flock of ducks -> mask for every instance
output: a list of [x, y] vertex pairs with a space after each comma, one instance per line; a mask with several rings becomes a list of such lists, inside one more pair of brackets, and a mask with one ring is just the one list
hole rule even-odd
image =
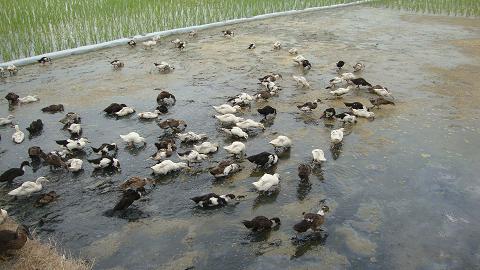
[[[216, 143], [207, 141], [208, 135], [186, 130], [187, 124], [184, 120], [171, 118], [157, 122], [159, 128], [165, 131], [165, 135], [155, 144], [157, 151], [149, 158], [157, 163], [149, 168], [154, 175], [164, 175], [183, 170], [209, 159], [211, 155], [222, 149], [229, 155], [208, 171], [216, 179], [227, 178], [243, 169], [242, 164], [244, 158], [256, 166], [259, 171], [274, 168], [279, 161], [278, 154], [289, 150], [294, 143], [291, 138], [281, 135], [268, 142], [272, 147], [272, 151], [246, 156], [247, 149], [246, 142], [252, 133], [265, 131], [264, 120], [276, 117], [278, 110], [268, 105], [257, 109], [258, 113], [263, 116], [262, 122], [236, 115], [250, 107], [252, 103], [266, 101], [280, 94], [281, 88], [277, 83], [284, 78], [279, 74], [273, 73], [259, 78], [259, 83], [263, 89], [253, 96], [246, 93], [240, 93], [226, 100], [225, 104], [213, 105], [214, 116], [221, 126], [221, 132], [237, 140], [229, 145], [221, 146]], [[371, 107], [359, 102], [345, 103], [345, 108], [341, 109], [332, 107], [325, 109], [320, 119], [339, 120], [343, 127], [331, 130], [330, 139], [333, 148], [342, 144], [344, 140], [344, 125], [355, 125], [358, 117], [372, 119], [376, 116], [371, 109], [383, 105], [394, 104], [394, 98], [386, 87], [371, 84], [358, 75], [366, 69], [363, 63], [353, 64], [353, 72], [342, 72], [346, 63], [340, 60], [336, 65], [339, 75], [330, 80], [327, 87], [332, 99], [339, 99], [351, 92], [365, 89], [378, 97], [370, 99]], [[85, 164], [78, 154], [85, 151], [91, 142], [86, 138], [81, 137], [83, 128], [81, 118], [77, 113], [69, 112], [60, 121], [63, 125], [63, 129], [70, 133], [70, 138], [55, 141], [60, 149], [45, 152], [40, 146], [32, 146], [27, 150], [31, 161], [23, 161], [18, 168], [8, 169], [0, 175], [0, 181], [11, 185], [17, 177], [21, 177], [32, 163], [49, 165], [52, 170], [65, 170], [72, 173], [79, 173]], [[102, 111], [108, 116], [120, 118], [136, 113], [139, 119], [154, 120], [167, 113], [176, 103], [175, 95], [163, 89], [157, 97], [157, 108], [153, 111], [136, 112], [134, 108], [123, 104], [113, 103]], [[132, 176], [119, 186], [123, 193], [120, 199], [109, 212], [113, 214], [126, 209], [136, 201], [147, 194], [144, 186], [155, 183], [152, 179]], [[86, 160], [94, 170], [116, 171], [120, 172], [120, 161], [116, 158], [118, 150], [117, 142], [101, 142], [99, 147], [89, 146], [96, 157]], [[323, 199], [318, 211], [313, 213], [303, 213], [303, 219], [292, 227], [297, 234], [309, 231], [318, 232], [329, 209]], [[198, 208], [215, 208], [224, 206], [243, 197], [242, 195], [209, 193], [191, 198]], [[267, 196], [279, 189], [281, 177], [278, 173], [265, 173], [251, 185], [259, 193]], [[308, 181], [312, 170], [327, 161], [322, 149], [312, 149], [311, 154], [311, 163], [298, 164], [298, 175], [301, 181]], [[280, 219], [276, 217], [257, 216], [250, 220], [243, 220], [244, 227], [256, 232], [270, 230], [281, 225]], [[28, 181], [11, 190], [8, 195], [15, 197], [29, 196], [42, 190], [48, 179], [42, 176], [33, 181]], [[146, 146], [147, 140], [135, 131], [123, 134], [118, 138], [132, 148]], [[13, 235], [23, 243], [30, 234], [27, 226], [20, 225], [16, 232], [0, 231], [0, 246]], [[21, 144], [26, 136], [19, 126], [14, 124], [14, 117], [10, 115], [0, 119], [0, 125], [11, 125], [15, 129], [11, 138], [14, 143]], [[294, 55], [293, 62], [301, 71], [314, 68], [310, 61], [298, 53], [297, 48], [290, 48], [287, 53]], [[40, 101], [38, 96], [20, 97], [12, 92], [5, 97], [11, 106]], [[296, 106], [300, 114], [309, 114], [325, 101], [315, 99]], [[43, 122], [39, 118], [26, 128], [30, 135], [39, 134], [43, 128]], [[46, 205], [59, 197], [55, 192], [49, 192], [37, 200], [37, 205]], [[63, 104], [53, 104], [40, 109], [45, 113], [57, 113], [65, 111]], [[292, 77], [300, 88], [312, 88], [305, 76], [296, 75]], [[153, 64], [163, 74], [174, 70], [173, 66], [165, 62]], [[193, 149], [183, 152], [177, 152], [177, 139], [180, 143], [191, 144]], [[159, 37], [142, 43], [145, 49], [150, 49], [159, 42]], [[177, 39], [171, 42], [180, 50], [184, 50], [187, 42]], [[126, 65], [117, 59], [110, 62], [114, 69], [120, 69]], [[232, 30], [224, 30], [223, 35], [227, 38], [233, 38], [235, 34]], [[7, 67], [7, 71], [13, 76], [18, 70], [14, 65]], [[50, 58], [43, 57], [37, 61], [42, 64], [52, 63]], [[273, 44], [273, 50], [282, 50], [282, 44], [278, 41]], [[6, 218], [7, 212], [1, 208], [0, 223]], [[136, 40], [129, 40], [128, 45], [134, 48], [137, 44]], [[175, 162], [170, 159], [175, 152], [180, 162]], [[252, 43], [247, 48], [251, 50], [256, 49], [256, 44]], [[194, 37], [198, 34], [193, 31], [188, 36]], [[2, 76], [6, 74], [2, 67], [0, 71]]]

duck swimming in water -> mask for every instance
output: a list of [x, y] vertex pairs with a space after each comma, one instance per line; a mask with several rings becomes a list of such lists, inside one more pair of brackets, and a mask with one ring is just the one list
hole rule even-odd
[[168, 73], [174, 70], [175, 68], [175, 67], [164, 61], [163, 61], [159, 63], [154, 63], [155, 66], [159, 72], [164, 73]]
[[323, 150], [319, 149], [314, 149], [313, 151], [312, 149], [313, 162], [316, 163], [321, 163], [326, 161], [326, 159]]
[[273, 45], [274, 50], [280, 50], [282, 45], [281, 44], [279, 41], [276, 41]]
[[251, 43], [251, 45], [250, 43], [247, 49], [251, 50], [256, 48], [256, 47], [255, 43]]
[[216, 178], [220, 178], [227, 177], [237, 172], [241, 169], [240, 165], [231, 160], [225, 160], [223, 161], [222, 161], [216, 166], [208, 171]]
[[110, 63], [114, 69], [119, 69], [123, 67], [124, 67], [124, 63], [121, 61], [117, 59], [114, 60], [110, 62]]
[[224, 37], [229, 38], [235, 37], [234, 36], [234, 32], [232, 30], [226, 29], [228, 30], [223, 30], [222, 32], [224, 36]]
[[233, 114], [237, 112], [241, 109], [241, 107], [237, 105], [232, 106], [228, 104], [224, 104], [219, 106], [214, 106], [212, 107], [216, 110], [215, 111], [221, 114]]
[[365, 69], [365, 65], [362, 63], [359, 62], [357, 63], [353, 66], [354, 72], [358, 72], [361, 71]]
[[95, 169], [111, 169], [120, 170], [120, 164], [118, 159], [111, 157], [105, 156], [107, 157], [102, 157], [95, 159], [87, 160], [92, 166]]
[[301, 76], [297, 76], [293, 75], [293, 78], [296, 82], [298, 86], [298, 84], [302, 85], [302, 87], [310, 88], [310, 84], [308, 82], [305, 77]]
[[43, 122], [40, 120], [42, 119], [38, 119], [34, 121], [30, 124], [30, 126], [26, 128], [27, 130], [28, 132], [29, 130], [30, 135], [34, 135], [40, 133], [43, 129]]
[[137, 44], [135, 40], [131, 39], [132, 40], [129, 40], [127, 44], [131, 47], [132, 47], [132, 48], [136, 46]]
[[247, 160], [259, 166], [266, 168], [268, 168], [278, 163], [278, 157], [276, 154], [272, 154], [267, 152], [261, 152], [261, 153], [247, 157]]
[[264, 130], [265, 128], [263, 124], [250, 119], [247, 119], [236, 123], [236, 126], [242, 128], [242, 129], [246, 129], [255, 128]]
[[18, 102], [19, 96], [16, 94], [12, 92], [9, 92], [5, 97], [6, 100], [8, 101], [9, 105], [14, 105], [18, 104]]
[[67, 167], [68, 171], [73, 172], [77, 172], [81, 170], [82, 169], [83, 161], [81, 159], [73, 158], [68, 160], [64, 163], [69, 167]]
[[334, 117], [341, 120], [342, 122], [347, 123], [353, 124], [357, 122], [356, 116], [351, 113], [348, 112], [344, 112], [339, 114], [334, 115]]
[[277, 173], [272, 175], [270, 174], [265, 173], [258, 181], [252, 183], [252, 184], [258, 191], [263, 192], [269, 191], [274, 187], [278, 186], [279, 182], [279, 174]]
[[316, 231], [318, 231], [320, 226], [324, 223], [325, 219], [325, 217], [324, 219], [325, 213], [329, 211], [329, 207], [325, 205], [316, 213], [303, 213], [303, 219], [299, 223], [295, 224], [293, 228], [296, 232], [301, 233], [303, 233], [309, 230]]
[[163, 90], [157, 95], [157, 99], [156, 100], [158, 105], [164, 105], [168, 107], [175, 105], [176, 101], [176, 99], [174, 95], [167, 91]]
[[14, 116], [12, 115], [8, 115], [6, 118], [0, 117], [0, 126], [7, 125], [7, 124], [11, 124], [14, 118]]
[[187, 163], [182, 162], [176, 163], [170, 160], [165, 160], [160, 163], [150, 167], [152, 169], [154, 174], [159, 175], [165, 175], [171, 172], [180, 170], [188, 167]]
[[294, 55], [298, 54], [298, 50], [296, 48], [292, 48], [288, 50], [289, 54]]
[[339, 70], [343, 69], [342, 68], [345, 64], [345, 62], [343, 61], [338, 61], [336, 64], [337, 69]]
[[235, 124], [239, 122], [244, 121], [244, 119], [240, 117], [238, 117], [232, 114], [224, 114], [222, 115], [215, 115], [215, 118], [219, 120], [221, 123], [230, 124]]
[[113, 211], [121, 211], [126, 209], [133, 204], [133, 202], [140, 199], [142, 195], [140, 191], [131, 189], [127, 189], [127, 190], [123, 192], [122, 196], [119, 202], [114, 206]]
[[298, 167], [298, 175], [301, 181], [308, 181], [312, 170], [311, 166], [307, 164], [300, 164]]
[[246, 228], [251, 230], [254, 232], [258, 232], [270, 230], [276, 227], [281, 225], [280, 218], [276, 217], [270, 219], [264, 216], [258, 216], [250, 220], [245, 220], [241, 222], [243, 223]]
[[187, 166], [190, 166], [190, 163], [196, 163], [201, 162], [209, 157], [205, 154], [201, 154], [195, 150], [188, 150], [188, 151], [181, 153], [177, 153], [178, 156], [180, 160], [185, 161], [187, 162]]
[[228, 99], [228, 102], [232, 103], [234, 105], [238, 105], [242, 107], [249, 106], [251, 102], [252, 100], [253, 102], [253, 97], [252, 97], [246, 93], [242, 93], [240, 94]]
[[31, 194], [42, 190], [43, 186], [42, 187], [42, 183], [47, 182], [49, 182], [47, 178], [43, 177], [38, 177], [35, 182], [29, 181], [24, 182], [21, 186], [9, 192], [8, 195], [15, 196], [30, 196]]
[[350, 108], [353, 109], [366, 109], [366, 108], [362, 103], [358, 102], [351, 102], [353, 103], [344, 102], [345, 106]]
[[360, 88], [360, 86], [367, 86], [372, 87], [372, 85], [364, 79], [362, 78], [357, 78], [355, 79], [350, 79], [349, 78], [348, 83], [354, 85], [358, 88]]
[[216, 207], [223, 206], [227, 205], [229, 201], [235, 199], [235, 194], [218, 195], [214, 193], [210, 193], [204, 195], [193, 197], [190, 199], [193, 201], [200, 207], [203, 208]]
[[36, 102], [40, 100], [37, 95], [29, 95], [27, 96], [18, 98], [18, 102], [21, 102], [19, 103], [24, 104]]
[[38, 60], [37, 61], [37, 62], [42, 64], [51, 63], [52, 61], [52, 59], [48, 57], [44, 57], [46, 56], [43, 57]]
[[260, 83], [263, 83], [274, 82], [280, 79], [281, 77], [282, 79], [282, 75], [274, 73], [273, 74], [269, 74], [261, 78], [259, 78]]
[[41, 109], [42, 112], [55, 113], [59, 112], [63, 112], [64, 110], [64, 106], [61, 104], [52, 104], [54, 105], [50, 105]]
[[216, 143], [207, 142], [203, 142], [202, 144], [193, 146], [194, 149], [201, 154], [207, 154], [217, 152], [218, 150], [219, 145]]
[[305, 112], [310, 112], [315, 109], [317, 108], [318, 103], [321, 103], [321, 101], [322, 100], [318, 99], [313, 102], [307, 102], [301, 105], [297, 105], [297, 107], [300, 111]]
[[331, 119], [335, 116], [336, 112], [337, 111], [333, 108], [328, 108], [326, 109], [325, 109], [321, 117], [320, 118], [320, 119], [324, 118]]
[[230, 154], [234, 155], [235, 156], [243, 155], [245, 152], [246, 147], [244, 143], [237, 141], [236, 141], [231, 144], [222, 148]]
[[156, 110], [153, 112], [142, 112], [137, 114], [140, 119], [154, 119], [158, 118], [159, 114], [160, 116], [160, 111]]
[[109, 152], [113, 151], [116, 153], [118, 150], [116, 143], [106, 144], [108, 143], [103, 143], [100, 147], [96, 148], [95, 147], [91, 147], [91, 148], [95, 154], [103, 156], [107, 155]]
[[113, 115], [121, 110], [123, 108], [128, 106], [125, 104], [111, 103], [108, 107], [103, 110], [104, 112], [110, 115]]
[[396, 104], [392, 101], [386, 98], [382, 97], [378, 97], [378, 98], [369, 100], [374, 107], [376, 107], [380, 108], [381, 105], [394, 105]]
[[131, 107], [126, 106], [124, 107], [120, 110], [114, 113], [119, 117], [121, 117], [126, 116], [132, 114], [135, 112], [135, 109]]
[[286, 136], [283, 136], [281, 135], [268, 143], [272, 145], [273, 145], [276, 151], [278, 149], [284, 149], [282, 150], [288, 149], [291, 147], [292, 143], [291, 139]]
[[344, 135], [344, 128], [339, 128], [341, 129], [333, 130], [331, 132], [331, 141], [333, 144], [337, 144], [342, 142]]
[[222, 128], [222, 132], [223, 131], [228, 134], [234, 137], [246, 139], [248, 139], [248, 134], [245, 132], [240, 128], [235, 126], [230, 129]]
[[375, 116], [376, 115], [372, 112], [368, 111], [368, 109], [352, 109], [353, 114], [358, 117], [369, 118], [374, 118]]
[[168, 119], [166, 120], [161, 122], [157, 125], [162, 129], [170, 129], [174, 132], [180, 132], [186, 129], [187, 125], [185, 121], [184, 120]]
[[180, 140], [180, 141], [184, 143], [197, 142], [208, 138], [206, 134], [197, 134], [194, 132], [188, 132], [186, 133], [180, 133], [176, 135]]
[[14, 179], [23, 175], [24, 175], [25, 171], [25, 167], [28, 166], [30, 167], [30, 163], [27, 161], [23, 161], [20, 166], [19, 168], [13, 168], [9, 169], [0, 175], [0, 182], [6, 182], [11, 183]]
[[146, 144], [145, 138], [141, 137], [138, 133], [134, 132], [131, 132], [125, 135], [120, 135], [120, 137], [124, 142], [128, 143], [128, 145], [132, 147], [136, 145], [134, 144], [139, 144], [143, 143], [143, 145], [147, 145]]
[[144, 44], [145, 49], [152, 49], [154, 45], [155, 46], [157, 43], [158, 42], [154, 40], [150, 40], [148, 41], [142, 42], [143, 46]]
[[353, 89], [353, 86], [348, 86], [345, 88], [340, 88], [330, 91], [330, 94], [334, 95], [336, 97], [341, 97], [346, 94], [349, 93], [350, 90]]
[[15, 132], [12, 134], [12, 138], [13, 142], [14, 142], [18, 144], [22, 143], [24, 141], [25, 135], [20, 129], [18, 125], [15, 125], [14, 128], [15, 128]]
[[262, 115], [263, 115], [265, 120], [269, 115], [275, 115], [277, 114], [277, 110], [274, 108], [268, 105], [262, 108], [257, 109], [257, 112]]
[[369, 91], [370, 91], [382, 97], [390, 98], [394, 99], [393, 98], [391, 94], [388, 89], [389, 88], [384, 87], [380, 85], [376, 85], [371, 87], [370, 86]]

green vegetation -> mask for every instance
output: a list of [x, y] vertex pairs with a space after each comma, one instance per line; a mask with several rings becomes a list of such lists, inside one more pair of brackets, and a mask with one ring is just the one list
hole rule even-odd
[[377, 0], [371, 3], [375, 6], [383, 6], [393, 8], [397, 8], [433, 14], [440, 14], [462, 16], [480, 16], [480, 0]]
[[[0, 35], [2, 39], [0, 46], [0, 60], [7, 61], [24, 57], [91, 44], [147, 33], [238, 18], [248, 17], [267, 13], [352, 2], [356, 0], [197, 0], [37, 0], [0, 0]], [[480, 0], [377, 0], [371, 5], [393, 7], [423, 12], [473, 16], [480, 16]]]
[[3, 61], [7, 61], [33, 55], [107, 41], [123, 37], [127, 37], [147, 33], [244, 17], [250, 17], [261, 14], [342, 3], [354, 2], [355, 0], [211, 0], [33, 0], [0, 0], [0, 35], [2, 39], [0, 46], [0, 54]]

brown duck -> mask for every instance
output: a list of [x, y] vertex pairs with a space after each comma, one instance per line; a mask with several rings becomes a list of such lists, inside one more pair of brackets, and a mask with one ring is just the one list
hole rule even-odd
[[36, 207], [42, 207], [56, 200], [59, 196], [60, 195], [57, 195], [55, 191], [51, 191], [47, 193], [42, 195], [36, 202], [34, 205]]
[[293, 229], [299, 233], [301, 233], [305, 232], [310, 229], [314, 231], [316, 231], [320, 230], [320, 226], [324, 223], [325, 219], [324, 217], [325, 213], [329, 211], [329, 207], [325, 205], [324, 205], [318, 213], [303, 213], [304, 216], [302, 220], [298, 223], [294, 225]]
[[124, 182], [120, 185], [120, 188], [124, 190], [131, 189], [140, 189], [144, 187], [145, 185], [154, 183], [154, 181], [153, 179], [143, 178], [137, 176], [133, 176]]
[[40, 155], [41, 158], [51, 167], [57, 168], [62, 167], [66, 169], [68, 168], [68, 167], [61, 157], [52, 153], [50, 153], [46, 154], [42, 152]]
[[10, 250], [17, 250], [22, 249], [26, 242], [27, 242], [27, 238], [31, 239], [32, 240], [33, 239], [28, 228], [24, 225], [19, 225], [16, 231], [5, 230], [1, 230], [0, 233], [0, 253], [5, 253]]
[[186, 122], [182, 120], [170, 119], [168, 119], [158, 124], [160, 128], [165, 129], [171, 129], [176, 132], [178, 132], [184, 130], [187, 126]]
[[300, 164], [298, 168], [298, 175], [302, 181], [308, 181], [312, 170], [310, 165], [306, 164]]

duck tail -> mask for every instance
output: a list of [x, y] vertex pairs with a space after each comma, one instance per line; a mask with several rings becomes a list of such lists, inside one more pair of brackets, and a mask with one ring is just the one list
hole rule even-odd
[[243, 222], [242, 220], [242, 225], [243, 223], [245, 227], [249, 229], [253, 228], [254, 225], [252, 221], [244, 220]]

